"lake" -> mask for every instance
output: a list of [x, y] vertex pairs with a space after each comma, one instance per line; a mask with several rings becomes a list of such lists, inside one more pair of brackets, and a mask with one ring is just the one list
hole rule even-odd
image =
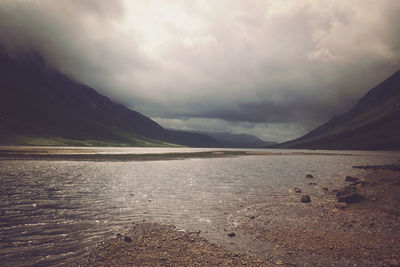
[[[285, 196], [289, 199], [293, 198], [290, 188], [300, 186], [313, 198], [324, 194], [319, 186], [338, 187], [342, 186], [346, 175], [357, 175], [361, 170], [351, 169], [355, 165], [400, 163], [400, 156], [398, 152], [348, 151], [319, 151], [295, 150], [304, 154], [290, 154], [291, 150], [268, 150], [284, 155], [255, 155], [215, 158], [192, 158], [180, 160], [138, 161], [112, 161], [108, 162], [82, 161], [0, 160], [0, 217], [1, 230], [0, 237], [0, 262], [5, 266], [28, 266], [36, 264], [53, 265], [68, 263], [70, 259], [86, 252], [89, 247], [106, 238], [126, 230], [132, 222], [147, 221], [173, 224], [180, 228], [218, 234], [226, 224], [228, 215], [242, 206], [273, 200], [276, 196]], [[163, 148], [84, 148], [84, 153], [94, 153], [119, 154], [123, 153], [144, 154], [179, 152], [214, 151], [219, 149]], [[304, 188], [306, 174], [312, 174], [317, 185]], [[68, 148], [63, 153], [81, 153], [78, 148]], [[43, 153], [60, 153], [64, 148], [57, 148]]]

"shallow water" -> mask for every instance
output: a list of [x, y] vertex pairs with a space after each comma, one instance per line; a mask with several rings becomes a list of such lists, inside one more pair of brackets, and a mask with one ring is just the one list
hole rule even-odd
[[[139, 162], [38, 161], [14, 160], [0, 161], [0, 223], [1, 227], [0, 240], [0, 262], [6, 266], [27, 266], [35, 264], [57, 264], [66, 263], [72, 258], [85, 252], [89, 246], [109, 235], [122, 231], [132, 222], [145, 220], [173, 224], [190, 230], [201, 229], [212, 229], [226, 224], [227, 214], [241, 206], [256, 203], [261, 199], [267, 201], [277, 196], [291, 196], [287, 188], [304, 185], [305, 175], [309, 173], [313, 174], [317, 183], [331, 187], [343, 185], [344, 175], [360, 172], [350, 168], [355, 165], [399, 163], [400, 155], [394, 152], [349, 152], [334, 151], [324, 155], [287, 155], [245, 156], [228, 158], [194, 159], [163, 161]], [[316, 187], [308, 187], [305, 192], [313, 196], [324, 193]], [[97, 149], [101, 154], [106, 150], [112, 153], [121, 153], [119, 149]], [[161, 149], [164, 153], [178, 150], [170, 149]], [[184, 152], [200, 151], [184, 148]], [[147, 153], [153, 153], [158, 149], [148, 149]], [[122, 150], [137, 153], [135, 149]], [[147, 149], [140, 149], [144, 154]]]

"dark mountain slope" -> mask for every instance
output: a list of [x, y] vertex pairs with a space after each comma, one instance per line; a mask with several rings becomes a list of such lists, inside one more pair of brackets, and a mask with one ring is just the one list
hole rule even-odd
[[278, 145], [279, 148], [344, 149], [377, 149], [400, 150], [400, 71], [398, 71], [380, 84], [371, 90], [362, 98], [358, 102], [352, 109], [343, 115], [337, 116], [319, 127], [300, 138]]
[[89, 140], [95, 140], [94, 144], [102, 144], [102, 142], [113, 144], [138, 145], [169, 145], [164, 142], [190, 146], [220, 146], [219, 142], [210, 137], [192, 133], [178, 132], [167, 130], [148, 118], [137, 112], [115, 103], [106, 97], [99, 94], [91, 88], [72, 80], [47, 64], [40, 55], [29, 53], [11, 57], [1, 50], [0, 55], [0, 143], [5, 144], [12, 143], [16, 144], [21, 143], [21, 137], [70, 140], [80, 141]]

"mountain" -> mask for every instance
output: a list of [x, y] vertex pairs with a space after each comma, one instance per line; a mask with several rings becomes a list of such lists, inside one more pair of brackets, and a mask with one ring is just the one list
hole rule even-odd
[[108, 98], [98, 93], [93, 89], [69, 78], [50, 65], [39, 55], [33, 52], [11, 56], [4, 51], [0, 49], [0, 144], [5, 145], [116, 145], [143, 146], [163, 146], [180, 145], [198, 147], [219, 147], [222, 143], [211, 137], [194, 133], [167, 130], [147, 117], [122, 105], [113, 102]]
[[275, 142], [270, 142], [264, 141], [255, 136], [247, 134], [234, 134], [226, 132], [216, 132], [214, 133], [200, 132], [200, 134], [205, 135], [207, 135], [221, 142], [223, 142], [225, 147], [240, 148], [262, 148], [276, 144]]
[[315, 129], [303, 136], [295, 140], [280, 144], [275, 147], [284, 148], [332, 149], [349, 149], [372, 150], [400, 150], [400, 71], [398, 71], [371, 90], [363, 97], [359, 101], [352, 109], [345, 114], [333, 117], [331, 120]]

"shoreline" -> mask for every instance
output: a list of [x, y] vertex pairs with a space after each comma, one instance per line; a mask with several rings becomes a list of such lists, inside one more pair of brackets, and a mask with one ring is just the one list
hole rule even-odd
[[382, 168], [378, 166], [366, 166], [364, 174], [357, 176], [355, 181], [348, 181], [344, 188], [332, 190], [323, 186], [319, 187], [326, 192], [322, 199], [311, 199], [310, 203], [293, 202], [286, 206], [278, 203], [257, 205], [240, 210], [230, 222], [233, 227], [239, 229], [255, 238], [273, 246], [276, 252], [275, 256], [288, 264], [318, 266], [352, 266], [356, 264], [363, 266], [398, 266], [400, 262], [400, 175], [397, 165], [390, 169], [387, 165]]
[[[298, 200], [281, 205], [278, 196], [275, 203], [260, 203], [255, 205], [245, 206], [228, 216], [226, 235], [231, 235], [231, 239], [238, 243], [244, 235], [249, 240], [262, 243], [266, 252], [264, 255], [250, 255], [244, 251], [236, 252], [226, 246], [216, 245], [208, 241], [198, 232], [193, 233], [180, 231], [171, 226], [144, 222], [134, 224], [128, 232], [105, 241], [89, 250], [88, 254], [73, 263], [82, 266], [119, 265], [162, 266], [202, 265], [207, 266], [215, 265], [230, 266], [244, 265], [257, 266], [291, 266], [296, 265], [319, 266], [351, 266], [355, 264], [365, 266], [400, 266], [400, 172], [397, 164], [383, 167], [377, 166], [363, 166], [366, 171], [353, 182], [347, 182], [348, 186], [340, 190], [333, 190], [323, 187], [324, 195], [320, 198], [312, 198], [310, 203], [300, 203], [301, 194], [292, 193]], [[351, 186], [363, 198], [354, 203], [339, 202], [337, 195]]]
[[8, 149], [0, 148], [0, 161], [13, 160], [66, 161], [91, 161], [98, 162], [149, 161], [172, 160], [179, 160], [197, 158], [219, 158], [245, 156], [266, 156], [289, 155], [296, 156], [300, 155], [309, 156], [327, 156], [338, 155], [342, 156], [351, 155], [355, 155], [348, 151], [339, 153], [340, 152], [327, 151], [323, 152], [307, 151], [270, 151], [266, 149], [264, 150], [237, 150], [211, 149], [207, 151], [187, 152], [183, 151], [173, 152], [151, 153], [97, 153], [88, 149], [81, 149], [65, 148], [59, 149], [29, 148], [15, 148], [13, 149], [8, 147]]

